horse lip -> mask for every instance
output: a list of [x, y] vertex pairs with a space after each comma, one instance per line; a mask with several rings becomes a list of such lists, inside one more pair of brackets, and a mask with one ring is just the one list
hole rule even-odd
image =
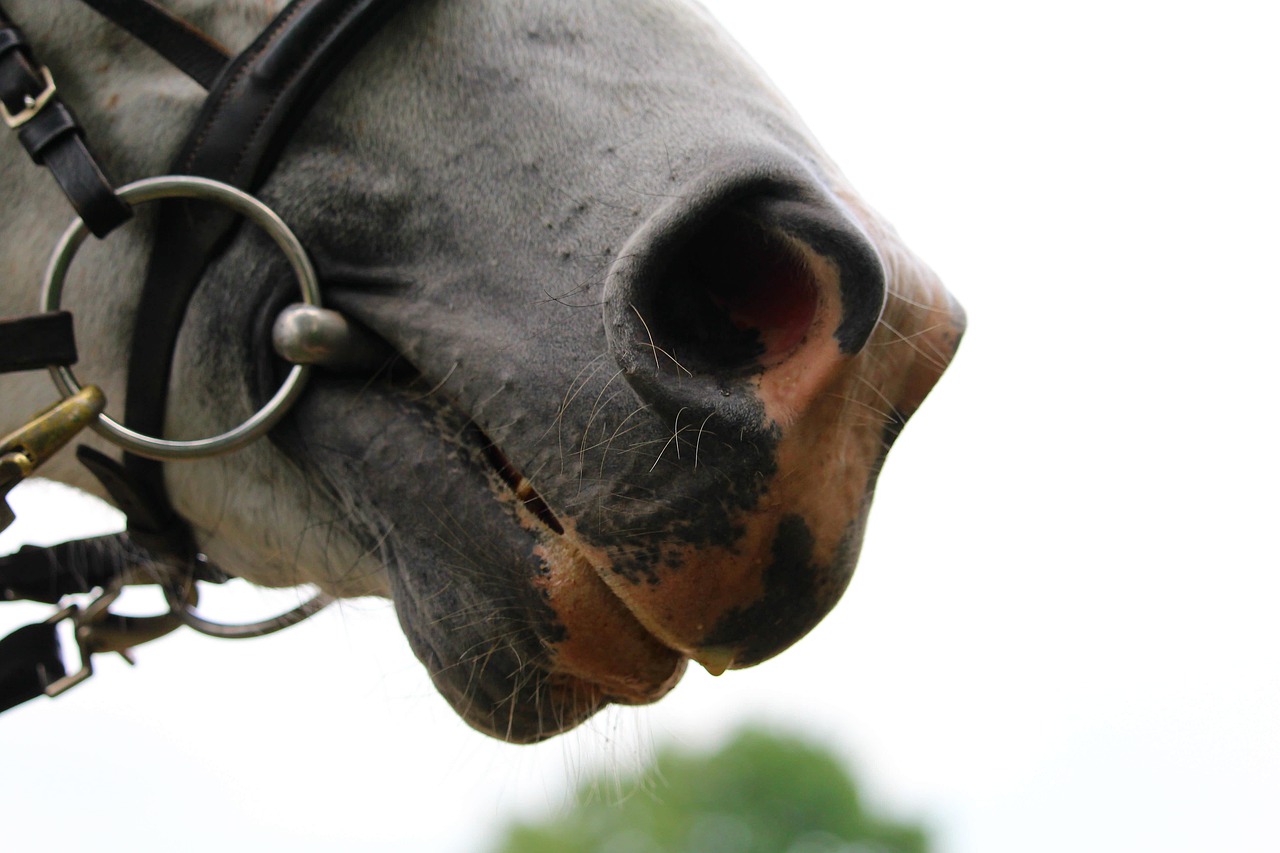
[[[610, 574], [608, 559], [600, 550], [585, 546], [571, 534], [561, 537], [562, 548], [568, 549], [568, 556], [561, 550], [561, 560], [571, 560], [576, 557], [589, 566], [600, 592], [596, 600], [598, 605], [621, 607], [628, 617], [628, 622], [644, 634], [646, 639], [659, 646], [680, 660], [689, 659], [700, 665], [712, 676], [719, 676], [734, 667], [741, 655], [741, 650], [727, 645], [700, 645], [693, 647], [678, 643], [659, 627], [650, 624], [651, 617], [625, 596], [620, 595], [607, 580]], [[675, 685], [673, 680], [660, 686], [643, 700], [654, 701]], [[548, 559], [548, 565], [555, 563], [556, 559]]]
[[[545, 539], [548, 535], [561, 544], [559, 548], [542, 548], [548, 570], [555, 571], [557, 563], [572, 562], [576, 558], [590, 567], [598, 591], [596, 606], [620, 605], [629, 618], [632, 627], [638, 628], [651, 640], [682, 660], [687, 658], [701, 665], [710, 675], [718, 677], [734, 666], [742, 651], [730, 646], [711, 645], [691, 647], [674, 639], [659, 626], [651, 624], [651, 617], [626, 596], [619, 595], [610, 582], [610, 559], [603, 549], [589, 546], [574, 532], [571, 518], [562, 519], [543, 499], [532, 483], [493, 441], [488, 438], [480, 427], [472, 422], [475, 434], [483, 439], [485, 457], [514, 496], [522, 519]], [[678, 677], [667, 679], [641, 696], [630, 696], [630, 701], [655, 701], [675, 686]], [[596, 672], [581, 679], [597, 687], [618, 683], [610, 666], [610, 672]]]
[[[629, 618], [621, 630], [638, 629], [650, 643], [648, 648], [636, 649], [638, 653], [648, 652], [652, 656], [654, 644], [673, 654], [670, 672], [655, 681], [617, 674], [615, 660], [609, 660], [603, 668], [587, 673], [568, 675], [597, 689], [613, 689], [607, 698], [630, 703], [656, 701], [672, 689], [682, 674], [685, 652], [666, 642], [645, 624], [645, 620], [605, 582], [607, 567], [602, 567], [599, 556], [592, 560], [592, 551], [567, 530], [565, 523], [547, 503], [531, 482], [494, 441], [473, 421], [474, 433], [484, 439], [483, 454], [513, 495], [522, 519], [529, 519], [543, 539], [552, 538], [559, 541], [563, 548], [543, 551], [558, 550], [561, 560], [573, 561], [575, 557], [589, 566], [595, 582], [579, 581], [597, 591], [596, 607], [620, 606]], [[732, 664], [732, 654], [724, 650], [708, 650], [696, 660], [715, 675], [719, 675]], [[547, 569], [555, 571], [557, 559], [546, 552]], [[633, 661], [640, 668], [643, 662]], [[563, 620], [565, 614], [557, 613]]]
[[[643, 614], [639, 613], [607, 583], [608, 558], [597, 549], [588, 547], [572, 531], [572, 520], [560, 516], [545, 500], [532, 482], [473, 418], [468, 425], [469, 437], [479, 448], [485, 460], [505, 485], [514, 499], [520, 521], [543, 540], [561, 543], [561, 548], [543, 548], [548, 569], [554, 571], [557, 567], [552, 552], [558, 552], [560, 561], [572, 562], [576, 557], [589, 566], [594, 579], [591, 587], [597, 590], [596, 607], [620, 606], [628, 617], [629, 625], [617, 626], [620, 630], [637, 629], [654, 645], [659, 645], [674, 656], [674, 660], [683, 661], [688, 653], [666, 641], [647, 624]], [[673, 661], [672, 672], [645, 689], [628, 689], [628, 695], [610, 697], [631, 702], [655, 701], [674, 687], [684, 669]], [[714, 675], [719, 675], [733, 664], [733, 652], [726, 649], [700, 649], [696, 660]], [[616, 661], [609, 661], [607, 666], [588, 674], [576, 674], [579, 679], [598, 688], [618, 685], [620, 681], [616, 674]], [[654, 652], [651, 647], [640, 651]]]
[[550, 671], [575, 678], [601, 691], [608, 700], [630, 705], [654, 702], [671, 690], [682, 677], [686, 663], [686, 654], [661, 640], [604, 580], [607, 567], [601, 568], [599, 551], [582, 543], [573, 529], [573, 520], [566, 519], [569, 529], [561, 536], [543, 535], [538, 552], [546, 571], [537, 580], [565, 633], [550, 645], [552, 657]]

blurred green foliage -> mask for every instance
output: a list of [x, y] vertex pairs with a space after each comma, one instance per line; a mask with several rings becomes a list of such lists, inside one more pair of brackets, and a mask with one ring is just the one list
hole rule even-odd
[[[639, 777], [621, 780], [607, 774], [585, 780], [577, 790], [573, 809], [539, 824], [512, 824], [495, 853], [927, 853], [928, 842], [924, 829], [866, 811], [850, 774], [830, 752], [802, 739], [751, 729], [741, 732], [716, 753], [698, 753], [665, 747]], [[635, 792], [624, 798], [600, 793], [620, 789]]]

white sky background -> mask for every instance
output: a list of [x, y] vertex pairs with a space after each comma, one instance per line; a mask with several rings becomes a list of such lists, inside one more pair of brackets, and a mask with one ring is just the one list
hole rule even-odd
[[[711, 743], [742, 721], [764, 719], [832, 742], [856, 763], [874, 799], [936, 828], [939, 853], [1280, 850], [1280, 662], [1277, 405], [1273, 326], [1279, 314], [1280, 64], [1270, 3], [888, 3], [716, 1], [708, 4], [765, 68], [862, 193], [939, 272], [970, 313], [970, 330], [957, 361], [889, 456], [858, 574], [846, 599], [819, 629], [775, 662], [715, 679], [697, 671], [656, 707], [607, 713], [575, 734], [535, 748], [502, 747], [458, 724], [407, 649], [388, 604], [361, 600], [278, 637], [236, 646], [182, 633], [140, 650], [137, 670], [107, 659], [91, 683], [56, 701], [36, 700], [0, 719], [0, 810], [6, 851], [33, 851], [50, 830], [110, 850], [468, 850], [509, 810], [554, 807], [587, 767], [631, 767], [660, 742]], [[20, 522], [0, 537], [0, 551], [67, 531], [47, 532], [49, 506], [90, 518], [60, 492], [35, 487], [14, 494]], [[280, 597], [242, 589], [219, 598], [269, 609]], [[0, 634], [45, 612], [8, 605]]]

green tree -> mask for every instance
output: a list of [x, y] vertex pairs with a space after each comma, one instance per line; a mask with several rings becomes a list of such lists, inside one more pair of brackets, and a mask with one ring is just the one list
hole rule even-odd
[[600, 792], [617, 786], [617, 779], [604, 775], [585, 780], [578, 789], [572, 810], [537, 824], [513, 824], [495, 853], [926, 853], [928, 846], [925, 830], [865, 810], [853, 779], [837, 759], [824, 749], [802, 739], [751, 729], [741, 732], [716, 753], [697, 753], [665, 748], [639, 777], [622, 780], [622, 789], [636, 792], [625, 798], [602, 796]]

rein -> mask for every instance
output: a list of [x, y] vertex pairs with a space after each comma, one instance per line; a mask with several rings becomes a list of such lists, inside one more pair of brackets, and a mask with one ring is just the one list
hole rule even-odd
[[[55, 696], [92, 675], [92, 655], [116, 651], [131, 661], [129, 649], [184, 625], [222, 639], [258, 636], [295, 624], [331, 602], [323, 592], [289, 613], [251, 625], [223, 626], [196, 615], [197, 582], [221, 583], [229, 578], [199, 553], [190, 526], [169, 503], [160, 462], [230, 452], [266, 435], [303, 391], [311, 365], [359, 361], [369, 347], [337, 313], [320, 307], [319, 283], [305, 251], [284, 222], [251, 194], [268, 177], [292, 131], [338, 72], [400, 4], [386, 0], [293, 0], [244, 52], [233, 58], [213, 40], [149, 0], [82, 0], [149, 46], [210, 93], [167, 176], [145, 179], [116, 190], [95, 159], [73, 114], [60, 100], [52, 73], [39, 62], [22, 32], [0, 8], [0, 98], [4, 118], [37, 164], [51, 171], [78, 215], [59, 241], [44, 279], [42, 314], [0, 320], [0, 373], [48, 368], [64, 399], [0, 442], [0, 530], [14, 520], [3, 496], [87, 426], [125, 450], [123, 463], [83, 445], [75, 451], [127, 517], [125, 533], [43, 547], [28, 546], [0, 560], [0, 599], [60, 604], [66, 596], [97, 593], [86, 607], [69, 603], [43, 622], [21, 628], [0, 641], [0, 712], [40, 695]], [[281, 389], [245, 423], [219, 436], [191, 441], [167, 441], [162, 435], [172, 358], [187, 306], [205, 270], [235, 233], [241, 216], [255, 222], [282, 248], [298, 279], [303, 299], [279, 316], [273, 334], [274, 349], [292, 365]], [[81, 386], [71, 370], [77, 359], [72, 315], [60, 309], [62, 283], [75, 252], [90, 233], [102, 239], [131, 217], [133, 205], [156, 200], [162, 205], [135, 326], [128, 369], [123, 424], [104, 415], [106, 401], [97, 386]], [[154, 583], [164, 590], [170, 611], [153, 617], [120, 616], [108, 610], [123, 586]], [[67, 673], [57, 631], [64, 622], [73, 624], [80, 669]]]

